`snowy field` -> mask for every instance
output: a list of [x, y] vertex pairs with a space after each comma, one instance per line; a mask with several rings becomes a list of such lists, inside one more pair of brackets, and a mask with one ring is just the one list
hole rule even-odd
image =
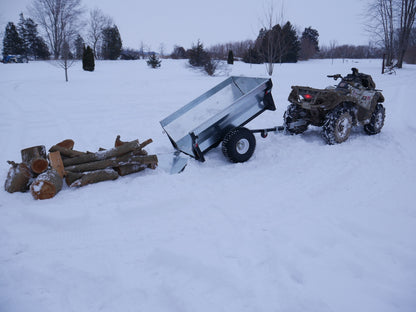
[[[347, 142], [333, 146], [324, 145], [319, 128], [313, 127], [301, 135], [270, 134], [265, 140], [256, 134], [257, 146], [253, 157], [244, 164], [231, 164], [223, 156], [220, 148], [210, 151], [204, 164], [191, 159], [183, 174], [171, 175], [160, 168], [77, 189], [66, 187], [53, 199], [36, 202], [29, 193], [10, 193], [0, 190], [0, 312], [112, 312], [116, 311], [241, 312], [416, 312], [416, 124], [416, 66], [407, 65], [395, 75], [380, 75], [381, 60], [344, 61], [317, 60], [275, 66], [273, 95], [278, 109], [274, 112], [267, 111], [249, 125], [249, 129], [282, 125], [291, 85], [327, 86], [335, 83], [327, 74], [348, 74], [352, 66], [371, 75], [385, 96], [386, 120], [382, 132], [374, 136], [367, 136], [361, 128], [356, 128]], [[97, 62], [95, 73], [84, 72], [77, 63], [69, 71], [69, 83], [65, 83], [63, 70], [44, 62], [0, 65], [0, 180], [5, 181], [9, 167], [7, 160], [20, 161], [20, 150], [35, 145], [50, 146], [65, 139], [74, 139], [76, 150], [89, 151], [112, 147], [118, 133], [124, 141], [153, 139], [154, 143], [145, 148], [150, 154], [167, 155], [174, 150], [158, 122], [171, 113], [231, 75], [265, 76], [265, 65], [236, 64], [225, 68], [214, 78], [187, 67], [185, 61], [163, 60], [161, 69], [153, 70], [143, 61]]]

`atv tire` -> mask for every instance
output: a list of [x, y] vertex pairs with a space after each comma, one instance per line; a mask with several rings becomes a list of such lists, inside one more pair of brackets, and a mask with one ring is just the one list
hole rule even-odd
[[384, 125], [385, 115], [385, 109], [383, 105], [379, 103], [376, 106], [374, 111], [368, 124], [364, 125], [364, 129], [367, 134], [372, 135], [380, 133], [381, 130]]
[[228, 132], [224, 138], [222, 144], [222, 151], [225, 157], [229, 159], [230, 161], [235, 163], [244, 162], [250, 159], [254, 152], [256, 144], [256, 140], [252, 132], [246, 128], [241, 127], [239, 128], [235, 128]]
[[352, 127], [353, 123], [352, 116], [348, 108], [340, 107], [329, 113], [327, 115], [325, 119], [322, 131], [322, 136], [326, 143], [330, 145], [341, 143], [347, 140], [350, 134]]
[[295, 104], [290, 104], [284, 114], [284, 119], [285, 129], [291, 134], [300, 134], [306, 131], [308, 127], [309, 123], [306, 119], [309, 113], [297, 105]]

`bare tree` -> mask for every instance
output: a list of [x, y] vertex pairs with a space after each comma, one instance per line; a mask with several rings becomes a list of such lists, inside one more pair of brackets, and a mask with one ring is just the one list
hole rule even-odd
[[402, 69], [403, 60], [409, 45], [409, 40], [413, 25], [415, 21], [416, 7], [416, 0], [401, 0], [400, 7], [400, 22], [399, 29], [398, 52], [398, 60], [397, 67]]
[[99, 57], [97, 49], [99, 45], [99, 43], [102, 39], [103, 29], [110, 27], [113, 23], [111, 17], [105, 15], [98, 7], [90, 11], [90, 17], [88, 25], [87, 34], [88, 40], [92, 47], [94, 54], [95, 58]]
[[377, 42], [384, 48], [387, 62], [386, 60], [387, 65], [391, 65], [393, 61], [394, 55], [394, 0], [372, 0], [368, 7], [368, 13], [367, 17], [368, 19], [368, 23], [367, 28], [370, 33], [377, 38]]
[[45, 32], [52, 52], [55, 59], [59, 58], [63, 44], [66, 41], [71, 42], [73, 38], [78, 32], [80, 18], [82, 13], [81, 0], [33, 0], [31, 7], [29, 8], [35, 19]]
[[266, 62], [265, 61], [267, 71], [270, 76], [273, 74], [274, 66], [276, 59], [281, 59], [282, 55], [286, 52], [287, 48], [281, 29], [283, 28], [284, 15], [284, 11], [283, 2], [282, 4], [279, 16], [275, 11], [274, 6], [272, 2], [270, 2], [268, 7], [265, 11], [265, 17], [262, 30], [263, 34], [263, 41], [261, 49], [260, 49]]
[[337, 46], [338, 45], [336, 40], [331, 40], [329, 44], [330, 51], [331, 55], [331, 60], [332, 64], [333, 64], [335, 53], [335, 49]]
[[57, 60], [56, 63], [59, 67], [63, 68], [65, 72], [65, 79], [67, 83], [68, 81], [68, 69], [73, 65], [74, 61], [73, 57], [71, 56], [70, 47], [68, 42], [65, 38], [61, 49], [61, 59]]

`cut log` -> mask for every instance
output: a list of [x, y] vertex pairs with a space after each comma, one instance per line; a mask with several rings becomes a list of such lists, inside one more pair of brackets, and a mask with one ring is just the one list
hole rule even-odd
[[41, 145], [40, 146], [36, 146], [28, 148], [21, 150], [21, 154], [23, 163], [26, 163], [29, 167], [34, 173], [39, 174], [45, 171], [48, 167], [48, 162], [46, 158], [46, 151], [45, 146]]
[[54, 197], [62, 188], [63, 182], [62, 178], [56, 170], [51, 169], [39, 175], [31, 185], [30, 188], [32, 196], [36, 199], [48, 199]]
[[74, 146], [74, 141], [71, 139], [67, 139], [60, 142], [56, 144], [56, 145], [64, 148], [72, 150]]
[[113, 180], [117, 179], [119, 176], [117, 172], [112, 169], [106, 169], [104, 170], [100, 170], [87, 173], [82, 175], [83, 176], [70, 184], [70, 187], [79, 187], [87, 185], [104, 181]]
[[57, 152], [53, 152], [49, 153], [49, 156], [50, 166], [57, 171], [59, 175], [63, 178], [65, 173], [64, 168], [64, 167], [61, 156], [59, 151], [55, 151]]
[[113, 159], [109, 159], [98, 161], [86, 163], [79, 164], [65, 167], [65, 171], [78, 172], [83, 172], [99, 170], [109, 168], [119, 167], [125, 165], [133, 165], [137, 164], [138, 165], [142, 164], [144, 165], [157, 164], [158, 160], [156, 155], [142, 156], [138, 156], [127, 154], [120, 157]]
[[17, 164], [11, 161], [7, 161], [12, 166], [9, 171], [5, 183], [5, 190], [10, 193], [19, 192], [25, 192], [29, 190], [29, 182], [32, 176], [31, 172], [28, 166], [24, 163]]
[[67, 185], [69, 186], [77, 180], [81, 178], [85, 175], [85, 173], [79, 172], [74, 172], [66, 171], [66, 173], [65, 180]]
[[53, 145], [49, 150], [49, 152], [53, 152], [58, 151], [60, 152], [61, 156], [69, 157], [70, 158], [86, 155], [86, 153], [70, 149], [57, 145]]
[[126, 165], [114, 168], [118, 172], [119, 176], [123, 176], [139, 172], [144, 170], [148, 167], [145, 165], [140, 164], [138, 165]]
[[93, 162], [100, 161], [123, 155], [139, 148], [140, 146], [138, 140], [136, 140], [124, 144], [106, 151], [100, 151], [96, 153], [89, 154], [80, 156], [75, 158], [65, 159], [63, 162], [65, 167], [69, 166], [74, 165]]

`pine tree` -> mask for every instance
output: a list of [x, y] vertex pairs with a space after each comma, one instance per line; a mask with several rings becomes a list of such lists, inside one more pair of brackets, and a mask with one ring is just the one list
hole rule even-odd
[[37, 24], [30, 18], [24, 18], [23, 13], [21, 13], [19, 22], [17, 28], [19, 35], [22, 40], [22, 52], [26, 57], [30, 56], [36, 59], [40, 58], [41, 59], [47, 59], [50, 54], [46, 44], [42, 37], [38, 36]]
[[199, 67], [203, 67], [210, 61], [210, 57], [208, 53], [204, 50], [203, 44], [198, 39], [197, 45], [193, 45], [192, 49], [189, 50], [189, 62], [191, 66]]
[[49, 59], [50, 55], [50, 53], [47, 45], [43, 38], [39, 36], [37, 36], [33, 45], [33, 51], [35, 59], [41, 59], [45, 60]]
[[19, 22], [17, 26], [17, 30], [22, 42], [22, 54], [26, 56], [27, 57], [30, 53], [30, 45], [28, 36], [28, 32], [26, 26], [26, 20], [23, 15], [23, 13], [20, 13], [19, 18]]
[[295, 28], [292, 26], [290, 22], [288, 22], [283, 26], [282, 30], [284, 38], [285, 46], [287, 47], [287, 51], [282, 57], [282, 62], [287, 63], [296, 63], [298, 60], [298, 56], [300, 48], [300, 45], [298, 37]]
[[23, 42], [19, 35], [16, 27], [13, 22], [9, 22], [6, 27], [4, 36], [3, 41], [3, 58], [8, 55], [12, 55], [17, 54], [17, 55], [22, 54], [24, 53], [23, 44]]
[[243, 61], [246, 63], [253, 64], [259, 64], [263, 63], [263, 59], [258, 50], [259, 49], [253, 48], [255, 47], [250, 47], [246, 52], [243, 57]]
[[84, 50], [82, 60], [83, 69], [86, 71], [94, 71], [95, 67], [95, 63], [94, 56], [93, 52], [90, 46], [87, 46], [87, 48], [84, 47]]
[[122, 49], [122, 42], [120, 34], [118, 30], [117, 26], [114, 25], [113, 27], [109, 27], [104, 29], [103, 32], [103, 38], [102, 49], [101, 47], [103, 59], [115, 60], [120, 56]]
[[147, 63], [150, 67], [155, 68], [157, 68], [161, 66], [161, 60], [157, 57], [155, 53], [152, 53], [149, 57], [147, 61]]
[[300, 42], [300, 48], [301, 46], [300, 54], [300, 58], [304, 60], [306, 60], [312, 57], [318, 53], [319, 51], [319, 35], [318, 31], [310, 27], [308, 27], [303, 31]]
[[228, 64], [232, 65], [234, 62], [234, 55], [232, 50], [229, 50], [227, 61]]

